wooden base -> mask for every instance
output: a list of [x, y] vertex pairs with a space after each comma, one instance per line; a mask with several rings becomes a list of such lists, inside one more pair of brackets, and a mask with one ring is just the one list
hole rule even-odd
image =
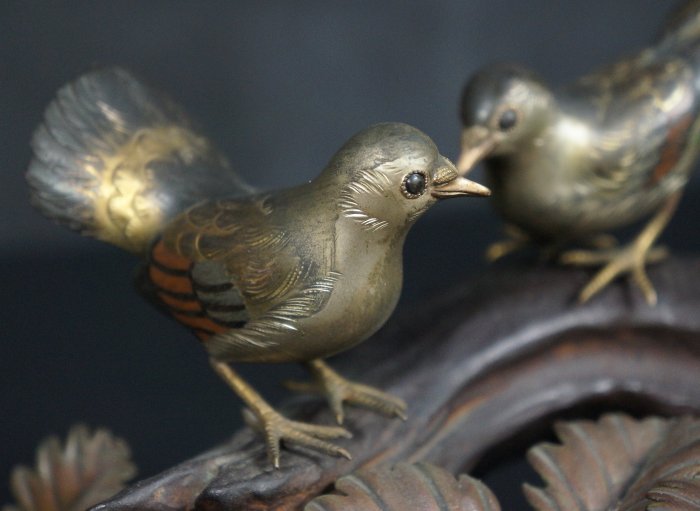
[[[676, 414], [700, 411], [700, 259], [672, 259], [649, 270], [659, 295], [658, 305], [650, 308], [638, 290], [622, 279], [585, 305], [576, 305], [577, 293], [591, 275], [587, 271], [545, 266], [536, 268], [498, 263], [479, 279], [423, 304], [420, 310], [394, 321], [378, 335], [333, 363], [343, 374], [395, 394], [409, 402], [408, 421], [389, 419], [365, 410], [348, 408], [345, 424], [355, 438], [336, 442], [354, 455], [352, 461], [328, 457], [292, 447], [283, 450], [280, 470], [270, 468], [262, 441], [247, 429], [236, 434], [232, 441], [147, 480], [138, 483], [92, 509], [102, 511], [199, 509], [203, 510], [300, 509], [306, 501], [327, 490], [338, 477], [357, 468], [387, 462], [426, 460], [454, 472], [470, 469], [488, 452], [545, 420], [587, 403], [608, 403], [609, 409], [630, 408], [651, 413]], [[321, 424], [334, 424], [326, 405], [313, 398], [297, 398], [284, 410], [288, 416]]]

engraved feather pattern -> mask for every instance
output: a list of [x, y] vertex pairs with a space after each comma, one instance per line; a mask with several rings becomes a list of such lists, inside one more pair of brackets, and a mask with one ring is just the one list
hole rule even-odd
[[[276, 305], [260, 316], [250, 320], [243, 329], [232, 329], [213, 337], [207, 341], [207, 347], [210, 353], [216, 357], [224, 360], [228, 358], [245, 359], [249, 357], [256, 358], [259, 354], [259, 348], [270, 349], [274, 347], [284, 351], [284, 346], [278, 346], [276, 340], [277, 334], [297, 331], [296, 322], [300, 319], [312, 316], [324, 307], [340, 275], [335, 272], [330, 272], [328, 276], [319, 278], [311, 284], [296, 290]], [[274, 351], [270, 351], [270, 357], [274, 356]]]
[[2, 511], [82, 511], [111, 496], [123, 488], [125, 482], [135, 475], [135, 466], [131, 463], [129, 448], [123, 440], [114, 437], [107, 430], [99, 429], [91, 433], [85, 426], [74, 426], [69, 432], [64, 446], [57, 438], [52, 436], [44, 440], [37, 449], [36, 470], [21, 466], [15, 467], [11, 477], [11, 488], [17, 504], [4, 506]]
[[172, 244], [177, 253], [194, 261], [219, 261], [224, 265], [234, 284], [250, 308], [255, 309], [256, 304], [264, 307], [273, 299], [283, 294], [296, 282], [303, 272], [300, 260], [290, 245], [290, 236], [271, 219], [272, 210], [267, 201], [267, 196], [245, 200], [222, 200], [203, 203], [190, 209], [170, 226], [164, 236], [166, 243]]
[[391, 184], [387, 176], [382, 173], [369, 170], [364, 170], [359, 172], [359, 179], [348, 184], [341, 194], [340, 205], [344, 215], [348, 218], [352, 219], [359, 223], [368, 230], [373, 231], [381, 230], [388, 226], [387, 220], [381, 220], [371, 215], [365, 211], [358, 201], [358, 197], [366, 193], [368, 197], [382, 198], [384, 192], [383, 187]]
[[[381, 219], [371, 212], [369, 205], [382, 202], [389, 196], [388, 189], [393, 186], [391, 177], [405, 172], [411, 168], [413, 163], [424, 165], [426, 160], [424, 155], [410, 149], [394, 159], [387, 159], [375, 161], [372, 168], [361, 169], [356, 172], [352, 179], [341, 192], [339, 204], [343, 215], [360, 224], [366, 231], [373, 232], [383, 230], [390, 226], [390, 220], [386, 218]], [[415, 215], [420, 216], [422, 210]]]
[[[292, 243], [288, 233], [275, 222], [270, 196], [262, 195], [243, 200], [223, 200], [208, 202], [195, 206], [173, 221], [163, 235], [163, 242], [180, 256], [193, 262], [194, 270], [189, 273], [196, 278], [196, 269], [203, 264], [213, 265], [226, 274], [230, 285], [226, 292], [239, 296], [245, 309], [239, 313], [239, 318], [245, 317], [244, 323], [221, 331], [206, 340], [206, 347], [212, 355], [222, 358], [232, 355], [240, 359], [260, 353], [261, 349], [276, 346], [275, 335], [296, 330], [296, 323], [299, 319], [311, 316], [322, 309], [331, 293], [340, 274], [321, 266], [319, 262], [300, 253], [299, 245]], [[199, 299], [210, 317], [216, 317], [217, 311], [201, 300], [201, 291]]]
[[46, 111], [44, 122], [36, 131], [32, 143], [34, 154], [27, 176], [32, 190], [32, 202], [45, 214], [70, 228], [134, 252], [142, 252], [168, 219], [199, 200], [224, 196], [237, 196], [251, 191], [229, 168], [228, 163], [192, 125], [185, 115], [168, 98], [149, 89], [123, 69], [107, 69], [87, 74], [61, 89]]
[[602, 72], [582, 79], [574, 89], [575, 93], [589, 96], [594, 103], [599, 128], [595, 142], [590, 146], [591, 156], [600, 163], [591, 167], [592, 173], [581, 177], [596, 187], [600, 194], [614, 193], [631, 187], [646, 192], [651, 186], [665, 179], [669, 182], [660, 193], [666, 194], [686, 183], [690, 163], [682, 161], [685, 155], [693, 153], [692, 148], [697, 145], [690, 125], [694, 123], [697, 111], [694, 87], [694, 74], [688, 64], [680, 58], [670, 58], [649, 63], [644, 67], [618, 65], [609, 72]]

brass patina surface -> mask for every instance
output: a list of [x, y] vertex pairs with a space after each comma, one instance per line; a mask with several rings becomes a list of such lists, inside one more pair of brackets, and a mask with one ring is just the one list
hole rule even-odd
[[402, 287], [402, 247], [411, 225], [439, 199], [467, 195], [486, 196], [489, 190], [462, 177], [425, 134], [403, 123], [377, 124], [355, 135], [342, 147], [316, 179], [295, 188], [269, 193], [255, 193], [234, 174], [224, 159], [171, 102], [147, 88], [128, 73], [115, 68], [88, 74], [61, 90], [32, 141], [35, 155], [28, 174], [34, 204], [49, 216], [71, 228], [146, 256], [139, 287], [157, 306], [194, 331], [210, 355], [212, 366], [249, 407], [248, 421], [265, 435], [270, 461], [278, 467], [280, 440], [294, 442], [334, 455], [350, 457], [348, 452], [327, 440], [350, 435], [345, 429], [289, 421], [280, 415], [229, 367], [228, 362], [303, 362], [316, 380], [299, 388], [325, 393], [339, 423], [343, 420], [343, 402], [356, 403], [392, 416], [405, 417], [406, 404], [400, 399], [367, 386], [344, 380], [321, 360], [365, 340], [383, 324], [395, 308]]
[[[671, 217], [698, 153], [700, 72], [700, 2], [692, 0], [671, 19], [662, 38], [655, 45], [582, 78], [562, 90], [552, 90], [532, 72], [515, 65], [491, 65], [473, 76], [464, 89], [461, 107], [463, 125], [462, 152], [457, 165], [464, 174], [482, 159], [485, 163], [489, 185], [493, 190], [495, 207], [509, 225], [511, 239], [491, 246], [488, 255], [493, 260], [531, 241], [557, 251], [571, 241], [590, 243], [599, 250], [565, 252], [560, 261], [569, 264], [605, 265], [579, 296], [584, 302], [622, 272], [630, 272], [649, 303], [656, 303], [656, 294], [645, 273], [645, 264], [662, 259], [666, 252], [652, 246]], [[598, 235], [654, 214], [651, 220], [632, 243], [624, 247], [610, 247], [609, 238]]]

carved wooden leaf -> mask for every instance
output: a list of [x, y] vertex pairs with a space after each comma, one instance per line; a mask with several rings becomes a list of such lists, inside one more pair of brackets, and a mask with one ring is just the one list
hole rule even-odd
[[536, 446], [528, 452], [528, 459], [548, 485], [545, 489], [524, 485], [525, 494], [531, 504], [539, 511], [599, 511], [613, 510], [624, 511], [700, 509], [700, 420], [691, 418], [672, 419], [650, 418], [639, 421], [623, 414], [604, 415], [598, 422], [578, 421], [556, 424], [555, 429], [562, 445], [544, 443]]
[[412, 464], [402, 463], [392, 467], [384, 466], [368, 469], [362, 469], [341, 478], [335, 484], [336, 493], [317, 497], [305, 506], [305, 511], [474, 511], [500, 511], [500, 506], [495, 496], [483, 483], [464, 475], [457, 480], [448, 472], [433, 465], [424, 463]]
[[700, 418], [684, 417], [669, 422], [669, 426], [666, 434], [655, 448], [653, 453], [641, 469], [639, 477], [626, 493], [625, 497], [619, 507], [620, 511], [654, 510], [695, 511], [700, 510]]
[[45, 439], [37, 449], [36, 469], [20, 466], [14, 469], [11, 476], [11, 490], [16, 501], [16, 505], [3, 506], [3, 511], [83, 511], [89, 507], [111, 496], [123, 488], [125, 482], [135, 475], [135, 467], [130, 460], [130, 452], [126, 443], [106, 430], [100, 428], [91, 434], [85, 426], [80, 425], [70, 428], [65, 445], [61, 446], [59, 439], [54, 436]]

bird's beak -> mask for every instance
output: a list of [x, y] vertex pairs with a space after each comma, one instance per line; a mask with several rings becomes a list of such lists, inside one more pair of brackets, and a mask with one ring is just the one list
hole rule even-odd
[[431, 192], [434, 197], [441, 199], [463, 196], [479, 196], [484, 197], [492, 195], [490, 189], [477, 183], [460, 176], [455, 166], [450, 161], [445, 158], [445, 165], [438, 170], [433, 180], [433, 187]]
[[463, 130], [461, 140], [461, 153], [457, 161], [457, 168], [460, 175], [464, 176], [482, 159], [488, 155], [494, 148], [498, 141], [497, 136], [490, 130], [482, 126], [473, 126]]

